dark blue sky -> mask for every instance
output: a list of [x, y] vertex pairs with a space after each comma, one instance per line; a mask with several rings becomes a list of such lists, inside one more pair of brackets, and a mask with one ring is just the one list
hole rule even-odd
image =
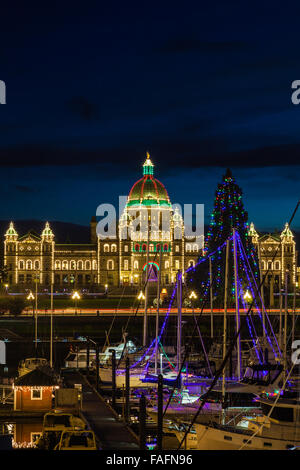
[[[51, 2], [51, 7], [29, 2], [1, 5], [0, 78], [7, 83], [7, 105], [0, 106], [1, 219], [20, 218], [59, 220], [87, 224], [101, 202], [116, 202], [118, 195], [126, 195], [134, 181], [139, 178], [146, 150], [150, 152], [157, 176], [166, 186], [173, 203], [204, 203], [207, 221], [212, 208], [214, 193], [226, 167], [230, 166], [244, 193], [244, 202], [250, 218], [260, 230], [281, 228], [289, 218], [299, 198], [300, 154], [300, 107], [291, 103], [291, 82], [300, 78], [299, 20], [300, 6], [295, 2], [247, 2], [233, 1], [168, 3], [164, 2]], [[294, 220], [294, 228], [300, 229], [300, 212]]]

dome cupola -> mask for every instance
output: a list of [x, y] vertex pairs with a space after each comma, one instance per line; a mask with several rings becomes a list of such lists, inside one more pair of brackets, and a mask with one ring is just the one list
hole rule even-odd
[[171, 207], [171, 203], [166, 189], [164, 185], [158, 180], [154, 176], [154, 166], [151, 160], [148, 152], [147, 151], [145, 163], [143, 165], [143, 177], [134, 184], [130, 191], [127, 201], [127, 207], [143, 205], [146, 206], [166, 206]]

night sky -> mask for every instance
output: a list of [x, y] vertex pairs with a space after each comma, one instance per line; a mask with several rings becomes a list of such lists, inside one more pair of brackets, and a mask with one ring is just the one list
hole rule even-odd
[[[165, 184], [173, 203], [205, 203], [205, 222], [209, 221], [216, 186], [229, 165], [243, 191], [245, 207], [258, 230], [279, 230], [290, 217], [299, 198], [300, 155], [300, 107], [291, 103], [291, 82], [300, 78], [300, 6], [295, 2], [247, 2], [223, 1], [213, 2], [74, 2], [49, 2], [46, 8], [42, 2], [5, 2], [1, 3], [0, 79], [5, 81], [7, 89], [7, 104], [0, 106], [1, 219], [35, 219], [68, 221], [86, 225], [100, 203], [116, 203], [118, 195], [127, 195], [133, 183], [140, 177], [146, 151], [150, 152], [155, 168], [155, 175]], [[300, 229], [300, 210], [294, 221], [293, 229]]]

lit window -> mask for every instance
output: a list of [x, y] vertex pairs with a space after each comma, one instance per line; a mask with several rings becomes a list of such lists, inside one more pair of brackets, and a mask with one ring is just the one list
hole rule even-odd
[[70, 263], [70, 269], [72, 270], [76, 270], [76, 263], [73, 259]]
[[111, 252], [116, 252], [117, 250], [117, 245], [116, 244], [112, 244], [111, 247]]
[[113, 270], [114, 268], [114, 261], [112, 260], [108, 260], [107, 263], [107, 270]]
[[58, 259], [56, 262], [55, 260], [55, 268], [56, 270], [60, 270], [61, 268], [61, 263]]
[[85, 270], [90, 270], [91, 268], [91, 264], [89, 260], [88, 259], [85, 263]]
[[109, 246], [110, 245], [106, 244], [104, 246], [104, 252], [109, 252]]
[[42, 400], [42, 389], [31, 389], [31, 400]]
[[26, 268], [27, 270], [31, 270], [32, 268], [32, 261], [31, 260], [27, 260], [26, 263]]

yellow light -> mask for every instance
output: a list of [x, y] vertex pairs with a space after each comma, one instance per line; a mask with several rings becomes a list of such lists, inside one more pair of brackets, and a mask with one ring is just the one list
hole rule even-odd
[[75, 291], [72, 296], [72, 299], [76, 300], [74, 299], [80, 299], [81, 298], [78, 292], [76, 291]]
[[109, 288], [108, 287], [108, 284], [105, 284], [105, 289]]
[[244, 300], [248, 302], [251, 302], [252, 301], [252, 297], [248, 290], [249, 289], [247, 289], [243, 297]]
[[35, 298], [32, 292], [30, 290], [30, 292], [27, 297], [27, 300], [34, 300]]
[[6, 289], [10, 286], [7, 284], [4, 285]]
[[163, 288], [161, 292], [161, 294], [167, 294], [167, 289], [165, 288]]
[[197, 299], [197, 296], [195, 292], [193, 290], [189, 296], [190, 299]]
[[143, 299], [141, 300], [145, 300], [145, 297], [142, 291], [141, 290], [137, 298], [139, 300]]

